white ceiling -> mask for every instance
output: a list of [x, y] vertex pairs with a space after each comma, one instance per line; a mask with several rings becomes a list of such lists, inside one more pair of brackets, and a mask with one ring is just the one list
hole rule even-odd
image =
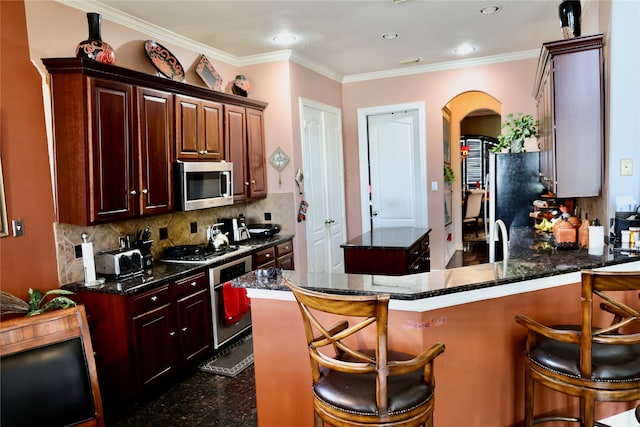
[[[412, 0], [395, 2], [391, 0], [291, 0], [287, 1], [199, 0], [88, 0], [83, 2], [82, 9], [98, 8], [108, 20], [118, 16], [128, 22], [141, 20], [144, 26], [150, 24], [223, 52], [238, 61], [259, 61], [261, 56], [273, 56], [275, 52], [290, 49], [289, 55], [294, 59], [340, 78], [368, 73], [393, 72], [408, 72], [407, 68], [431, 67], [461, 60], [481, 60], [490, 62], [505, 58], [536, 56], [543, 42], [561, 38], [558, 14], [559, 0]], [[275, 45], [272, 38], [284, 29], [297, 35], [297, 43], [285, 48]], [[453, 54], [453, 48], [466, 41], [477, 48], [473, 53], [463, 57]], [[480, 8], [489, 5], [500, 6], [499, 12], [489, 15], [480, 14]], [[392, 40], [382, 39], [384, 32], [395, 32], [399, 36]], [[424, 62], [404, 65], [399, 62], [422, 57]]]

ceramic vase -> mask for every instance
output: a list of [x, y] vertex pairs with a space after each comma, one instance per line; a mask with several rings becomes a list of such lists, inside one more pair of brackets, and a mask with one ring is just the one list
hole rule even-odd
[[564, 0], [559, 6], [559, 15], [562, 34], [563, 39], [569, 39], [580, 36], [581, 5], [580, 0]]
[[88, 28], [89, 34], [88, 39], [79, 43], [76, 48], [76, 56], [90, 59], [109, 64], [115, 64], [115, 54], [112, 47], [101, 39], [101, 15], [96, 13], [87, 13]]
[[232, 92], [237, 95], [241, 95], [242, 96], [247, 97], [251, 87], [250, 82], [244, 75], [237, 75], [233, 82], [232, 88]]

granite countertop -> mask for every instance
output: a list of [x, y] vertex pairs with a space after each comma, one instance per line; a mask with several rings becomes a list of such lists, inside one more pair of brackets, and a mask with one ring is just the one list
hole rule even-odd
[[100, 285], [87, 286], [82, 282], [75, 282], [63, 285], [61, 288], [75, 292], [90, 292], [129, 295], [145, 291], [165, 283], [169, 280], [175, 280], [203, 270], [217, 266], [251, 254], [262, 249], [293, 239], [293, 235], [278, 235], [269, 238], [249, 240], [247, 243], [239, 244], [239, 249], [214, 258], [206, 262], [196, 263], [168, 263], [161, 260], [154, 260], [153, 267], [151, 273], [120, 280], [108, 280]]
[[395, 249], [407, 249], [418, 240], [431, 231], [431, 229], [425, 228], [403, 227], [391, 227], [389, 228], [382, 228], [374, 229], [370, 231], [352, 239], [341, 245], [344, 248], [372, 248]]
[[509, 247], [510, 255], [507, 261], [503, 261], [402, 276], [388, 276], [349, 274], [305, 273], [294, 271], [281, 271], [276, 279], [270, 279], [261, 271], [248, 273], [232, 281], [234, 286], [256, 289], [275, 290], [289, 290], [283, 283], [283, 278], [287, 278], [297, 285], [328, 293], [351, 295], [359, 295], [388, 293], [392, 299], [405, 300], [415, 300], [468, 291], [580, 271], [581, 269], [596, 268], [636, 261], [640, 261], [640, 253], [623, 253], [605, 245], [601, 254], [590, 254], [587, 249], [557, 250], [551, 245], [541, 244], [530, 227], [512, 228]]

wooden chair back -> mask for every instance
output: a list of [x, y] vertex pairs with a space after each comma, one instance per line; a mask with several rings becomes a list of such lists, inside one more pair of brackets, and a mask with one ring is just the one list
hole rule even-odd
[[[581, 272], [582, 280], [581, 309], [582, 317], [580, 339], [581, 354], [580, 363], [580, 373], [583, 378], [591, 378], [592, 372], [592, 348], [594, 343], [603, 344], [640, 344], [640, 333], [630, 333], [624, 331], [640, 331], [640, 311], [625, 304], [610, 293], [617, 291], [640, 291], [640, 271], [622, 272], [585, 270]], [[613, 319], [609, 325], [602, 327], [598, 326], [594, 320], [594, 301], [598, 301], [593, 295], [600, 297], [599, 308], [613, 314]]]
[[84, 306], [57, 310], [34, 316], [15, 318], [0, 322], [0, 396], [1, 404], [0, 425], [51, 425], [104, 426], [103, 410], [92, 346]]
[[[316, 383], [320, 377], [320, 368], [325, 367], [332, 370], [353, 373], [374, 373], [377, 377], [377, 389], [376, 398], [379, 409], [383, 415], [386, 411], [387, 397], [387, 362], [387, 322], [389, 295], [356, 296], [326, 295], [304, 289], [287, 282], [298, 302], [301, 313], [310, 356], [313, 382]], [[361, 341], [355, 336], [367, 328], [375, 328], [375, 340], [374, 353], [365, 353], [355, 348], [355, 344]], [[329, 327], [325, 326], [317, 316], [319, 312], [359, 319], [350, 326], [348, 320], [341, 321]]]

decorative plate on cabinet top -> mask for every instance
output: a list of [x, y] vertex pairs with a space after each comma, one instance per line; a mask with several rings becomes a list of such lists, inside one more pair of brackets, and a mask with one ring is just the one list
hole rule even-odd
[[147, 40], [144, 45], [145, 50], [152, 63], [162, 75], [170, 79], [178, 81], [184, 81], [185, 76], [185, 72], [183, 67], [175, 56], [167, 49], [158, 43], [152, 40]]
[[217, 91], [222, 91], [222, 79], [220, 75], [214, 68], [206, 56], [202, 54], [199, 62], [196, 68], [196, 72], [210, 89]]

